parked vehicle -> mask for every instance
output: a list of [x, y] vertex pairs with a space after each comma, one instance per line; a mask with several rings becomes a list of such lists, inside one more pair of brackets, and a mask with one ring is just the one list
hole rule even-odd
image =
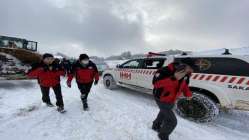
[[197, 56], [183, 55], [185, 56], [167, 56], [147, 57], [139, 59], [135, 59], [129, 60], [120, 65], [115, 68], [106, 70], [103, 74], [103, 82], [105, 87], [112, 90], [120, 86], [147, 93], [152, 94], [153, 85], [152, 84], [152, 79], [157, 69], [161, 68], [175, 61], [181, 61], [182, 58], [189, 57], [194, 59], [199, 68], [191, 75], [190, 82], [190, 88], [194, 94], [192, 105], [192, 111], [189, 111], [188, 108], [184, 108], [184, 104], [190, 103], [184, 99], [177, 100], [176, 111], [182, 116], [199, 122], [210, 121], [219, 114], [219, 109], [230, 109], [249, 110], [249, 56], [221, 55], [209, 55], [205, 56], [201, 55]]
[[36, 63], [40, 61], [41, 57], [41, 56], [37, 51], [37, 42], [33, 41], [29, 41], [25, 39], [17, 38], [14, 37], [0, 36], [0, 75], [1, 79], [24, 79], [28, 78], [25, 75], [25, 71], [27, 71], [32, 63]]

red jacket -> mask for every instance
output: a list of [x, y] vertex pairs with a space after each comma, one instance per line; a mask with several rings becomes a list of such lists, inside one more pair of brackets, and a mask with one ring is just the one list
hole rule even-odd
[[38, 80], [38, 82], [41, 86], [46, 87], [53, 87], [59, 84], [60, 82], [60, 76], [64, 76], [65, 74], [64, 70], [55, 70], [51, 71], [49, 70], [45, 70], [44, 67], [39, 67], [35, 69], [30, 71], [27, 75], [28, 77], [33, 78], [37, 78]]
[[182, 95], [183, 92], [186, 97], [191, 97], [192, 95], [192, 94], [188, 86], [188, 85], [185, 80], [183, 80], [180, 82], [177, 80], [173, 78], [169, 77], [162, 80], [157, 81], [154, 85], [154, 88], [163, 88], [162, 95], [161, 93], [160, 100], [161, 102], [170, 103], [175, 103], [178, 97]]
[[78, 62], [80, 61], [77, 61], [73, 66], [72, 71], [73, 72], [68, 75], [68, 81], [72, 82], [73, 77], [75, 77], [77, 82], [80, 83], [84, 84], [86, 83], [90, 83], [94, 81], [94, 80], [97, 81], [99, 80], [99, 75], [98, 70], [95, 64], [91, 61], [90, 61], [88, 65], [84, 67]]

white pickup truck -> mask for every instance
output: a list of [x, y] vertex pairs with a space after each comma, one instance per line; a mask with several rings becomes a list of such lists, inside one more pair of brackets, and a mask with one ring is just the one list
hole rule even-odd
[[155, 73], [158, 69], [168, 65], [174, 61], [181, 61], [182, 58], [189, 57], [194, 59], [199, 68], [191, 75], [190, 82], [190, 90], [195, 94], [191, 105], [184, 106], [184, 104], [189, 104], [189, 102], [183, 99], [178, 100], [176, 107], [176, 111], [182, 116], [199, 122], [210, 121], [219, 114], [219, 109], [223, 108], [228, 109], [232, 109], [249, 110], [249, 56], [222, 55], [196, 56], [187, 55], [189, 56], [175, 56], [145, 57], [145, 58], [129, 60], [113, 69], [106, 70], [103, 74], [103, 82], [106, 88], [111, 89], [117, 88], [119, 86], [125, 87], [142, 92], [152, 94], [153, 85], [152, 84], [152, 80]]

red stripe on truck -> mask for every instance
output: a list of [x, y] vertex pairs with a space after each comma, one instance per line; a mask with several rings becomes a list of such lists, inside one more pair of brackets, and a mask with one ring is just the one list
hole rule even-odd
[[237, 83], [237, 84], [241, 84], [245, 79], [246, 78], [240, 78], [238, 82]]
[[215, 76], [215, 78], [213, 80], [214, 82], [218, 80], [220, 77], [221, 76]]
[[151, 75], [153, 72], [151, 70], [149, 74]]
[[236, 77], [232, 77], [229, 82], [229, 83], [233, 83], [236, 79]]
[[210, 75], [204, 80], [209, 81], [212, 77], [212, 75]]
[[198, 74], [194, 74], [196, 75], [192, 78], [195, 79], [200, 75]]
[[143, 73], [144, 75], [146, 72], [146, 70], [144, 70]]
[[147, 69], [146, 75], [150, 74], [149, 73], [149, 71]]
[[220, 82], [224, 82], [229, 78], [226, 76], [224, 76], [221, 80]]
[[[233, 83], [240, 84], [245, 83], [246, 78], [244, 77], [236, 77], [234, 76], [230, 78], [230, 76], [214, 75], [212, 75], [198, 74], [195, 73], [191, 75], [191, 78], [194, 80], [201, 80], [210, 81], [212, 79], [213, 82], [218, 82], [225, 83], [223, 82], [229, 83]], [[249, 81], [247, 81], [246, 84], [249, 85]]]
[[198, 79], [201, 80], [206, 76], [204, 75], [200, 75], [202, 76]]

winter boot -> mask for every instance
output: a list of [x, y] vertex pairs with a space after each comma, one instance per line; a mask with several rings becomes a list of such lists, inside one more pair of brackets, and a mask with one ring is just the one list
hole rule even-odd
[[87, 111], [89, 109], [88, 104], [86, 99], [82, 99], [83, 109], [85, 111]]
[[160, 140], [169, 140], [169, 136], [168, 135], [163, 133], [159, 133], [158, 136]]
[[85, 102], [83, 104], [83, 110], [88, 111], [89, 107], [88, 108], [88, 104], [89, 103]]
[[83, 110], [85, 111], [89, 110], [88, 109], [87, 97], [86, 94], [81, 94], [81, 99], [83, 106]]
[[50, 102], [49, 102], [45, 104], [49, 107], [54, 107], [54, 105]]
[[63, 113], [65, 112], [64, 107], [60, 106], [58, 106], [57, 109], [58, 112]]
[[154, 131], [159, 132], [161, 127], [161, 124], [157, 123], [153, 123], [152, 128]]

